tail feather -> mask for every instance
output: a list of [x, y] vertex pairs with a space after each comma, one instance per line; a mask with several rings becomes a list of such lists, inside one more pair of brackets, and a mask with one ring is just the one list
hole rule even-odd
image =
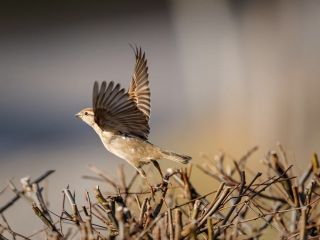
[[162, 151], [162, 157], [169, 160], [184, 164], [187, 164], [192, 158], [190, 156], [174, 153], [175, 152]]

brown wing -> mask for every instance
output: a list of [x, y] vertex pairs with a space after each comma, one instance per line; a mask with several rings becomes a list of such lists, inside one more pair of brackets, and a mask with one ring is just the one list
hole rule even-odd
[[141, 49], [136, 47], [134, 51], [135, 52], [136, 62], [132, 79], [128, 92], [129, 95], [131, 99], [133, 99], [137, 106], [140, 111], [142, 111], [145, 116], [146, 116], [148, 120], [150, 116], [151, 105], [150, 104], [150, 93], [148, 77], [148, 70], [147, 61], [145, 57], [145, 53], [143, 53]]
[[136, 104], [129, 96], [125, 89], [121, 88], [119, 84], [114, 85], [113, 81], [108, 84], [104, 81], [103, 81], [100, 87], [97, 82], [94, 83], [93, 92], [93, 109], [95, 117], [95, 121], [98, 125], [98, 126], [107, 131], [115, 131], [128, 134], [134, 135], [144, 139], [147, 139], [149, 133], [149, 129], [148, 120], [144, 114], [138, 108]]

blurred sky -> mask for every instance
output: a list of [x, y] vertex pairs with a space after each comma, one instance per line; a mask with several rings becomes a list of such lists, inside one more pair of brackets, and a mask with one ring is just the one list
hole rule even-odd
[[[135, 44], [142, 47], [148, 57], [152, 96], [151, 134], [150, 141], [160, 146], [183, 153], [190, 153], [197, 162], [201, 151], [211, 155], [223, 149], [237, 159], [254, 145], [259, 145], [261, 150], [255, 159], [256, 163], [279, 141], [285, 146], [292, 161], [301, 168], [307, 164], [313, 151], [319, 151], [320, 133], [319, 129], [320, 115], [319, 101], [320, 51], [320, 1], [195, 1], [187, 0], [165, 1], [81, 1], [9, 1], [2, 3], [0, 11], [0, 105], [2, 111], [0, 122], [0, 189], [6, 185], [6, 180], [13, 177], [17, 180], [26, 175], [37, 176], [49, 169], [56, 169], [57, 173], [51, 178], [54, 183], [50, 192], [57, 193], [68, 183], [75, 189], [91, 188], [91, 184], [81, 179], [81, 175], [87, 171], [86, 166], [91, 163], [97, 165], [113, 176], [116, 165], [124, 162], [106, 152], [95, 133], [73, 115], [82, 109], [90, 106], [93, 81], [113, 80], [128, 88], [134, 64], [134, 55], [128, 43]], [[126, 171], [132, 175], [133, 169], [126, 164]]]

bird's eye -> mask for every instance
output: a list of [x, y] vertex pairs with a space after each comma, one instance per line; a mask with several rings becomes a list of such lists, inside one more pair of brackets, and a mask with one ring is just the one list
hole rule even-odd
[[88, 112], [85, 112], [86, 117], [88, 114]]

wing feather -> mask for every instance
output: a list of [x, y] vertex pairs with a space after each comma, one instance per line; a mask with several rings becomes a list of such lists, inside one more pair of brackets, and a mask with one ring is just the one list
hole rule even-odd
[[149, 121], [151, 108], [150, 99], [150, 92], [148, 76], [148, 70], [147, 61], [145, 55], [146, 54], [142, 52], [141, 48], [136, 47], [134, 50], [136, 61], [134, 71], [128, 92], [128, 93], [130, 97], [136, 104], [139, 110], [143, 112], [143, 113]]
[[114, 85], [114, 81], [107, 84], [104, 80], [100, 87], [97, 82], [94, 83], [93, 92], [93, 109], [95, 117], [95, 121], [98, 125], [98, 126], [104, 130], [124, 133], [132, 135], [137, 136], [143, 139], [147, 139], [149, 131], [148, 119], [144, 112], [139, 109], [136, 103], [122, 87], [121, 89], [120, 84]]

